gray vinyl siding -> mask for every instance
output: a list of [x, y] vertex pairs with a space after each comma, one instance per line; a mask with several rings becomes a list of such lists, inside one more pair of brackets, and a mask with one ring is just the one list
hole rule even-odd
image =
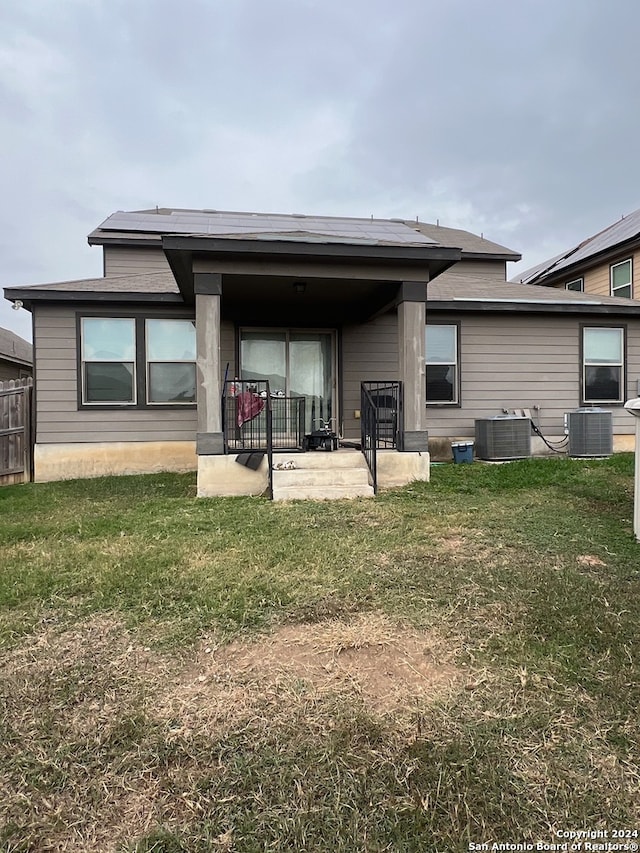
[[[460, 323], [461, 406], [428, 406], [428, 429], [431, 437], [473, 437], [475, 419], [498, 416], [503, 410], [529, 408], [534, 415], [534, 405], [539, 407], [539, 424], [542, 432], [554, 437], [562, 434], [564, 413], [580, 406], [580, 336], [581, 320], [577, 317], [533, 315], [478, 315], [444, 314], [434, 312], [429, 315], [428, 323]], [[627, 326], [627, 356], [628, 396], [635, 396], [636, 381], [640, 376], [640, 321], [629, 318], [618, 323]], [[631, 434], [634, 430], [633, 420], [620, 406], [612, 408], [614, 433], [618, 435]], [[607, 318], [607, 324], [617, 325], [616, 320]], [[589, 324], [598, 325], [598, 319], [594, 318]]]
[[161, 247], [133, 247], [103, 246], [104, 276], [113, 276], [135, 274], [141, 274], [149, 272], [170, 272], [170, 267]]
[[[77, 410], [76, 312], [84, 310], [82, 305], [67, 307], [37, 305], [34, 311], [34, 323], [37, 357], [36, 420], [37, 428], [36, 441], [43, 444], [77, 442], [109, 442], [194, 440], [196, 431], [196, 409], [158, 410], [115, 409], [111, 410]], [[96, 304], [84, 307], [88, 313], [96, 314]], [[166, 308], [161, 311], [150, 308], [149, 314], [167, 314]], [[105, 316], [112, 314], [114, 309], [104, 311]], [[184, 312], [177, 311], [175, 316], [185, 316]]]
[[397, 314], [393, 311], [362, 325], [344, 327], [342, 333], [342, 390], [343, 408], [342, 417], [344, 436], [348, 438], [358, 438], [360, 434], [360, 421], [354, 417], [354, 412], [360, 409], [360, 383], [367, 380], [380, 381], [398, 380]]

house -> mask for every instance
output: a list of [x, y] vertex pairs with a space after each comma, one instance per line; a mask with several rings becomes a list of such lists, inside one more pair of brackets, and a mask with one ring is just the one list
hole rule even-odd
[[32, 345], [8, 329], [0, 328], [0, 383], [8, 380], [23, 379], [31, 376], [33, 359], [32, 350]]
[[[5, 289], [5, 297], [32, 310], [35, 331], [36, 409], [35, 479], [42, 481], [70, 477], [197, 468], [199, 495], [258, 494], [271, 487], [276, 497], [371, 494], [371, 485], [391, 486], [429, 477], [429, 446], [450, 452], [449, 441], [473, 435], [474, 419], [521, 407], [532, 408], [542, 430], [561, 436], [563, 413], [587, 402], [615, 407], [616, 440], [624, 445], [634, 429], [621, 415], [621, 405], [640, 373], [640, 302], [570, 293], [563, 294], [506, 282], [506, 264], [520, 259], [518, 253], [469, 232], [411, 221], [159, 209], [113, 214], [89, 235], [89, 242], [103, 250], [104, 277]], [[363, 453], [300, 452], [310, 446], [331, 447], [335, 431], [345, 445], [362, 443]], [[609, 388], [596, 389], [596, 372], [606, 369]]]
[[627, 298], [640, 298], [640, 209], [614, 223], [595, 235], [586, 239], [562, 253], [516, 276], [514, 282], [536, 285], [541, 285], [602, 296], [613, 296]]
[[[380, 486], [428, 477], [428, 432], [425, 378], [426, 284], [454, 264], [482, 279], [505, 281], [506, 261], [519, 259], [519, 254], [468, 232], [405, 221], [157, 209], [148, 211], [114, 213], [89, 235], [89, 243], [103, 248], [103, 278], [5, 289], [5, 296], [33, 311], [36, 346], [36, 416], [35, 477], [40, 480], [111, 473], [197, 467], [200, 495], [264, 490], [264, 464], [257, 471], [234, 464], [231, 450], [246, 449], [247, 426], [239, 438], [232, 421], [224, 423], [221, 403], [240, 382], [270, 382], [269, 400], [304, 398], [304, 414], [290, 410], [296, 403], [271, 404], [279, 424], [280, 450], [329, 423], [344, 439], [360, 440], [363, 421], [361, 382], [401, 383], [404, 401], [387, 453], [378, 459], [376, 474]], [[378, 391], [392, 420], [396, 387]], [[247, 421], [259, 431], [250, 449], [264, 439], [265, 424], [259, 418]]]

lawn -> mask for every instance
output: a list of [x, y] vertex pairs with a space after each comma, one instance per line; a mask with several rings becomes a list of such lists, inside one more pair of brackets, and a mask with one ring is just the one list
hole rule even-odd
[[161, 475], [0, 488], [0, 851], [159, 853], [222, 851], [462, 851], [483, 843], [561, 843], [560, 831], [579, 830], [637, 830], [640, 825], [640, 644], [637, 627], [640, 598], [640, 546], [633, 537], [633, 456], [624, 453], [607, 460], [528, 460], [505, 465], [435, 465], [431, 484], [417, 484], [367, 500], [274, 504], [260, 498], [196, 499], [193, 475]]

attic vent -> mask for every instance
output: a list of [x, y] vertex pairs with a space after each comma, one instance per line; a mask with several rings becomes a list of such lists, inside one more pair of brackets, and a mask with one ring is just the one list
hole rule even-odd
[[573, 457], [603, 457], [612, 455], [613, 449], [612, 412], [595, 407], [584, 407], [566, 414], [569, 440], [568, 447], [568, 456]]
[[475, 451], [478, 458], [491, 461], [495, 461], [527, 458], [531, 456], [531, 422], [528, 417], [514, 416], [507, 415], [475, 420]]

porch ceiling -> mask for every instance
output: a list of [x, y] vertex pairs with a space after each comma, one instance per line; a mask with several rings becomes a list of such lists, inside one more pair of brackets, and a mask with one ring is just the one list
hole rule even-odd
[[329, 278], [303, 278], [299, 277], [227, 275], [222, 276], [222, 315], [224, 319], [248, 325], [327, 326], [333, 327], [345, 323], [359, 323], [367, 320], [394, 302], [398, 289], [398, 282], [386, 281], [369, 281]]

